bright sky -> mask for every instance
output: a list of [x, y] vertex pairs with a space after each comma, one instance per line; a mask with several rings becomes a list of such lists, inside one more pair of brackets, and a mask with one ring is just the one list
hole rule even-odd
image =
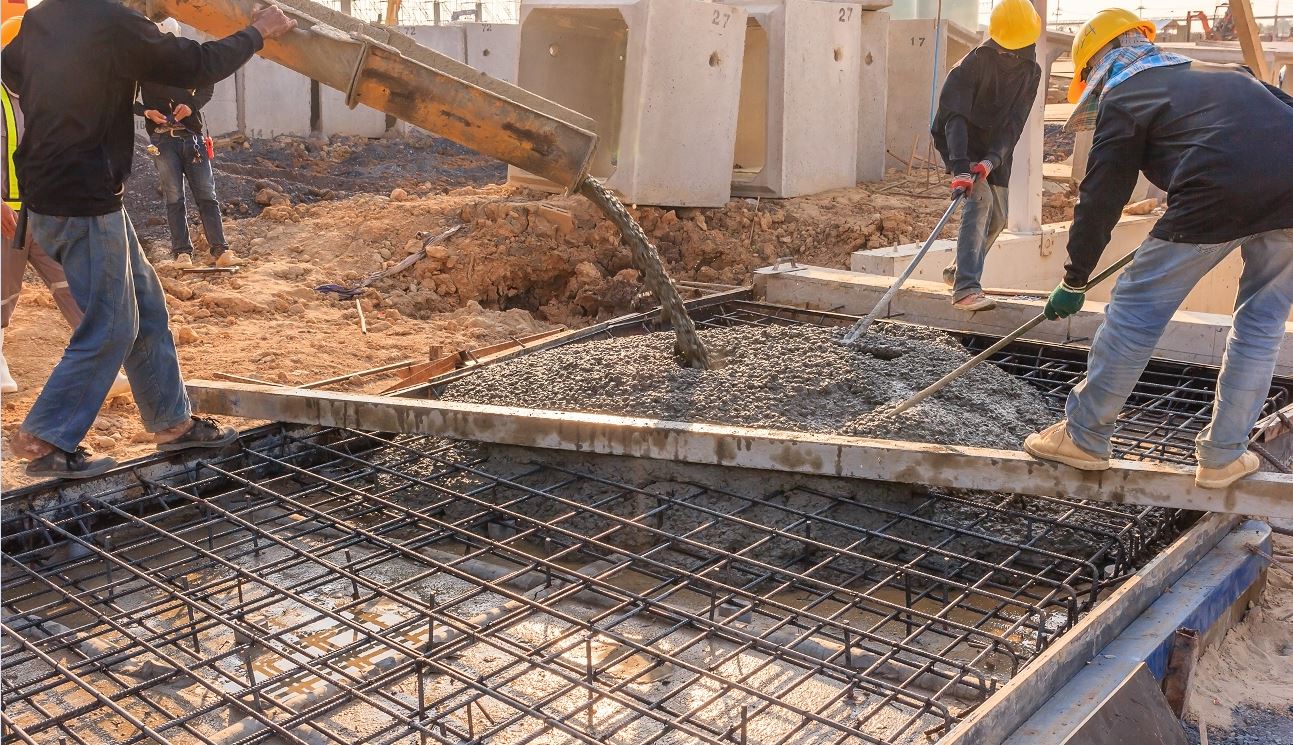
[[[1170, 18], [1183, 17], [1187, 12], [1197, 10], [1202, 11], [1211, 18], [1218, 0], [1124, 0], [1048, 0], [1047, 22], [1055, 21], [1056, 4], [1059, 6], [1060, 20], [1082, 20], [1105, 8], [1122, 7], [1152, 18]], [[1281, 15], [1293, 15], [1293, 0], [1250, 0], [1256, 16], [1274, 15], [1278, 9]], [[985, 17], [994, 3], [981, 0], [980, 6], [981, 17]]]

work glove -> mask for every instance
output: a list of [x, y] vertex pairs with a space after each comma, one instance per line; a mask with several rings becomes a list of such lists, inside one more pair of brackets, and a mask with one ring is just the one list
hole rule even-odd
[[1050, 294], [1043, 312], [1046, 318], [1050, 320], [1067, 317], [1076, 313], [1082, 308], [1085, 298], [1085, 291], [1073, 288], [1062, 282]]
[[950, 185], [951, 190], [955, 193], [958, 189], [965, 193], [969, 192], [973, 185], [973, 176], [969, 173], [960, 173], [953, 178]]
[[977, 175], [979, 180], [985, 180], [993, 169], [993, 165], [991, 161], [984, 159], [974, 164], [970, 170], [971, 173]]

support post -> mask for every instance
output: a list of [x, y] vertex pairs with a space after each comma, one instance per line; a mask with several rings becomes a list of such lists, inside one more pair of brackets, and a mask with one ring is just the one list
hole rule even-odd
[[[1009, 188], [1007, 229], [1015, 232], [1035, 234], [1041, 232], [1042, 220], [1043, 181], [1042, 173], [1045, 100], [1049, 77], [1048, 47], [1045, 27], [1037, 42], [1036, 57], [1042, 69], [1042, 78], [1022, 134], [1014, 150], [1012, 170]], [[1035, 7], [1041, 18], [1046, 19], [1047, 0], [1033, 0]]]
[[1249, 0], [1232, 0], [1230, 8], [1245, 63], [1261, 81], [1274, 82], [1268, 67], [1257, 24]]

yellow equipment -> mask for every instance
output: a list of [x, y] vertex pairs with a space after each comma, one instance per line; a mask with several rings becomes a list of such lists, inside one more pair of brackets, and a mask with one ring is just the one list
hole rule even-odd
[[0, 46], [7, 46], [18, 34], [20, 29], [22, 16], [15, 16], [4, 20], [0, 27]]
[[1082, 26], [1077, 32], [1073, 41], [1071, 54], [1074, 66], [1074, 75], [1068, 91], [1068, 102], [1077, 103], [1086, 87], [1086, 80], [1089, 73], [1088, 68], [1096, 52], [1125, 32], [1138, 30], [1150, 41], [1155, 40], [1156, 28], [1151, 22], [1143, 20], [1129, 10], [1114, 8], [1100, 11]]
[[26, 12], [27, 8], [26, 0], [0, 0], [0, 19], [6, 22], [12, 18], [18, 17], [22, 15]]
[[989, 24], [989, 37], [1003, 48], [1011, 50], [1018, 49], [1034, 44], [1040, 36], [1042, 28], [1041, 18], [1029, 0], [1002, 0], [992, 11]]

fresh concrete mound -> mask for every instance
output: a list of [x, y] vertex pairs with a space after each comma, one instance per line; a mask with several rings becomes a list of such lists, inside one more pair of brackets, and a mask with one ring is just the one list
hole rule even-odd
[[715, 369], [704, 371], [680, 367], [673, 355], [673, 333], [661, 333], [567, 345], [483, 368], [448, 387], [444, 400], [555, 410], [577, 411], [969, 446], [1018, 449], [1024, 437], [1055, 420], [1039, 392], [993, 365], [985, 363], [923, 403], [896, 417], [884, 414], [885, 409], [909, 397], [967, 360], [970, 354], [947, 334], [927, 328], [884, 323], [873, 328], [861, 350], [840, 345], [840, 329], [805, 326], [751, 326], [701, 331]]

